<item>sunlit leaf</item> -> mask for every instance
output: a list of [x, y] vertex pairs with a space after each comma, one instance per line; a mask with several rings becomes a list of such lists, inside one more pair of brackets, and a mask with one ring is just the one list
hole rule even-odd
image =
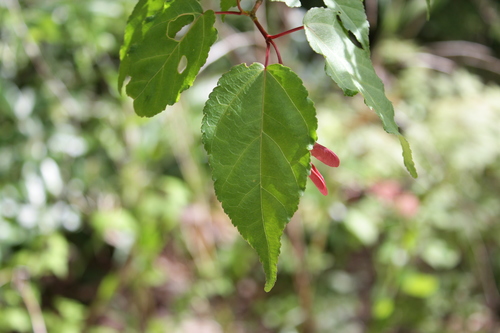
[[290, 7], [301, 7], [301, 3], [300, 0], [272, 0], [270, 1], [275, 1], [284, 2]]
[[304, 19], [304, 25], [308, 41], [314, 51], [324, 56], [326, 61], [326, 72], [343, 90], [346, 95], [352, 96], [359, 92], [363, 95], [366, 104], [375, 111], [382, 121], [383, 127], [387, 132], [398, 136], [402, 145], [405, 166], [413, 177], [417, 177], [409, 145], [399, 132], [398, 127], [394, 120], [394, 110], [392, 104], [385, 95], [383, 83], [376, 74], [370, 59], [369, 52], [357, 47], [350, 39], [343, 26], [337, 19], [339, 12], [330, 8], [314, 8], [308, 11]]
[[330, 8], [337, 11], [342, 22], [342, 25], [354, 35], [362, 46], [364, 50], [369, 52], [369, 26], [362, 0], [324, 0], [325, 4]]
[[265, 290], [269, 291], [276, 281], [277, 261], [280, 250], [280, 239], [285, 226], [297, 209], [301, 193], [304, 191], [310, 167], [310, 149], [316, 140], [316, 130], [317, 124], [314, 107], [301, 81], [290, 69], [278, 64], [265, 68], [260, 64], [253, 64], [249, 67], [242, 64], [223, 75], [215, 89], [211, 94], [204, 109], [204, 118], [202, 128], [204, 145], [209, 155], [217, 197], [222, 202], [222, 206], [242, 235], [258, 253], [266, 274], [266, 283]]
[[439, 280], [433, 275], [421, 273], [410, 273], [403, 278], [401, 287], [402, 291], [407, 294], [415, 297], [424, 298], [428, 297], [434, 294], [439, 288]]
[[178, 100], [180, 93], [190, 87], [199, 71], [205, 62], [211, 45], [215, 42], [217, 34], [213, 27], [215, 16], [213, 11], [204, 12], [197, 0], [177, 0], [166, 2], [158, 9], [157, 0], [140, 1], [127, 24], [133, 26], [127, 30], [124, 47], [121, 52], [122, 62], [120, 69], [119, 87], [121, 87], [126, 76], [130, 76], [131, 80], [126, 88], [127, 94], [134, 99], [134, 109], [138, 115], [150, 117], [164, 110], [167, 105], [172, 105]]

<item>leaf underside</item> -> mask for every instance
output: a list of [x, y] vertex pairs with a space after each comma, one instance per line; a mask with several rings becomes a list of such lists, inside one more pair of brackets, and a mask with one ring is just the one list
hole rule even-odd
[[290, 7], [301, 7], [301, 3], [300, 0], [272, 0], [270, 1], [275, 1], [284, 2]]
[[119, 75], [120, 90], [126, 77], [131, 77], [126, 89], [128, 95], [134, 99], [134, 109], [138, 115], [151, 117], [178, 101], [181, 92], [189, 88], [205, 62], [210, 48], [217, 38], [217, 32], [213, 27], [215, 20], [215, 15], [213, 11], [204, 12], [197, 0], [174, 0], [169, 2], [154, 0], [141, 0], [136, 6], [129, 20], [126, 30], [125, 41], [120, 52], [121, 60]]
[[330, 8], [337, 11], [345, 29], [349, 30], [354, 35], [365, 51], [370, 52], [369, 45], [369, 24], [367, 19], [362, 1], [356, 0], [324, 0], [325, 4]]
[[[372, 65], [369, 52], [355, 45], [349, 38], [342, 15], [338, 9], [326, 8], [313, 8], [307, 12], [304, 18], [304, 26], [309, 44], [314, 51], [324, 56], [326, 61], [325, 71], [343, 90], [346, 95], [352, 96], [359, 92], [363, 95], [366, 104], [375, 111], [382, 121], [383, 127], [387, 132], [398, 136], [403, 149], [404, 164], [411, 175], [416, 178], [417, 174], [409, 145], [399, 132], [398, 127], [394, 119], [394, 110], [392, 104], [385, 95], [383, 83], [377, 75]], [[360, 30], [361, 39], [365, 33]], [[348, 26], [355, 21], [347, 22]], [[352, 33], [357, 37], [357, 31]], [[363, 38], [359, 42], [363, 45]]]
[[278, 256], [280, 252], [280, 239], [286, 224], [297, 210], [300, 197], [305, 188], [310, 168], [310, 150], [316, 139], [317, 124], [314, 106], [307, 96], [307, 92], [298, 76], [288, 68], [278, 64], [265, 67], [257, 62], [248, 67], [244, 64], [233, 67], [230, 72], [223, 75], [206, 103], [202, 128], [204, 146], [209, 155], [209, 160], [213, 173], [215, 191], [224, 209], [240, 233], [257, 252], [266, 274], [265, 290], [269, 291], [276, 281]]

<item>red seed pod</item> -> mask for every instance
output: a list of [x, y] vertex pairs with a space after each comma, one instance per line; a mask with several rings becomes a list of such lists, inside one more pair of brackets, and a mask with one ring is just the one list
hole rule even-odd
[[340, 161], [338, 157], [334, 152], [320, 144], [316, 143], [315, 143], [311, 152], [312, 155], [325, 164], [332, 167], [337, 167], [340, 165]]
[[313, 164], [311, 164], [311, 173], [309, 177], [322, 194], [326, 196], [328, 194], [328, 190], [326, 186], [325, 180], [321, 174]]

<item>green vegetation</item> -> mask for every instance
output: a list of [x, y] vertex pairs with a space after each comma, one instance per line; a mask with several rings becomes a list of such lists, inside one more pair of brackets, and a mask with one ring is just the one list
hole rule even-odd
[[[412, 146], [419, 178], [413, 179], [404, 168], [398, 140], [383, 131], [379, 117], [364, 104], [363, 96], [347, 97], [324, 73], [324, 58], [311, 51], [304, 30], [277, 39], [283, 61], [299, 75], [315, 103], [318, 116], [318, 138], [341, 157], [341, 167], [333, 169], [317, 165], [327, 181], [329, 196], [323, 197], [309, 180], [298, 210], [284, 231], [278, 269], [278, 279], [271, 293], [263, 290], [265, 278], [256, 254], [238, 234], [215, 197], [207, 155], [201, 144], [202, 107], [220, 76], [236, 63], [264, 61], [266, 45], [246, 20], [226, 14], [224, 24], [216, 17], [219, 35], [197, 80], [175, 105], [151, 119], [136, 117], [131, 99], [117, 92], [119, 52], [128, 15], [133, 11], [136, 0], [42, 1], [0, 1], [0, 332], [90, 332], [374, 332], [493, 332], [499, 329], [500, 237], [500, 68], [500, 6], [493, 0], [434, 0], [430, 21], [426, 21], [426, 0], [380, 1], [376, 12], [371, 1], [365, 0], [370, 24], [371, 58], [395, 109], [396, 122]], [[303, 11], [278, 2], [266, 2], [267, 31], [276, 33], [302, 25]], [[218, 1], [202, 0], [203, 8], [219, 9]]]

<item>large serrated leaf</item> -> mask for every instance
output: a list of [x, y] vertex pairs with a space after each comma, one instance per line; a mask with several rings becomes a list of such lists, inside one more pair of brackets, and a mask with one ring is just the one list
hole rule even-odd
[[364, 49], [369, 52], [369, 26], [362, 0], [324, 0], [325, 4], [332, 9], [338, 11], [340, 20], [342, 21], [343, 27], [352, 32]]
[[270, 1], [275, 1], [284, 2], [290, 7], [301, 7], [301, 3], [300, 0], [272, 0]]
[[213, 27], [215, 20], [215, 15], [213, 11], [204, 12], [197, 0], [175, 0], [167, 2], [162, 1], [162, 5], [158, 7], [158, 1], [152, 0], [141, 0], [132, 14], [127, 27], [130, 37], [126, 36], [124, 47], [122, 51], [122, 65], [120, 66], [119, 83], [120, 89], [126, 76], [130, 75], [131, 79], [126, 88], [127, 94], [134, 99], [134, 109], [138, 115], [151, 117], [178, 101], [181, 92], [189, 88], [206, 60], [210, 47], [216, 41], [217, 33]]
[[[351, 96], [358, 92], [362, 94], [367, 105], [375, 111], [382, 121], [384, 129], [389, 133], [401, 136], [397, 125], [394, 120], [394, 110], [392, 104], [385, 95], [383, 83], [375, 72], [368, 51], [358, 47], [351, 41], [343, 26], [338, 20], [339, 11], [329, 8], [313, 8], [307, 12], [304, 18], [304, 25], [308, 41], [314, 51], [324, 56], [326, 61], [325, 69], [328, 75], [343, 89], [345, 94]], [[401, 140], [405, 165], [412, 176], [417, 177], [409, 145]]]
[[316, 129], [317, 125], [314, 106], [307, 96], [307, 92], [298, 76], [288, 68], [278, 64], [266, 67], [256, 63], [248, 67], [244, 64], [236, 66], [222, 77], [206, 103], [202, 128], [204, 146], [209, 155], [209, 161], [213, 171], [214, 187], [225, 211], [241, 234], [257, 252], [263, 265], [266, 276], [266, 292], [272, 288], [276, 280], [278, 258], [280, 250], [280, 239], [285, 226], [297, 209], [301, 193], [304, 191], [310, 167], [310, 150], [316, 139]]

